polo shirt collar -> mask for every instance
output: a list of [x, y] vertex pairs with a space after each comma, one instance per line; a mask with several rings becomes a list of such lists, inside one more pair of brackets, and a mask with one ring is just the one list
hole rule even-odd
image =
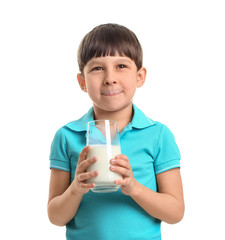
[[155, 124], [155, 122], [149, 118], [137, 107], [135, 106], [137, 105], [133, 104], [133, 108], [134, 112], [132, 121], [131, 121], [130, 125], [135, 128], [140, 129], [144, 128], [149, 127]]
[[94, 119], [94, 113], [93, 108], [94, 107], [90, 108], [88, 112], [82, 117], [79, 119], [74, 121], [67, 124], [66, 127], [70, 128], [70, 129], [78, 132], [87, 131], [87, 124], [89, 121], [93, 121]]
[[[134, 128], [140, 129], [144, 128], [149, 127], [155, 124], [155, 122], [149, 118], [134, 104], [133, 105], [134, 114], [132, 120], [129, 124], [128, 126]], [[89, 110], [85, 115], [78, 120], [69, 123], [65, 126], [72, 130], [80, 132], [83, 131], [87, 131], [87, 123], [94, 120], [94, 112], [93, 107], [89, 109]]]

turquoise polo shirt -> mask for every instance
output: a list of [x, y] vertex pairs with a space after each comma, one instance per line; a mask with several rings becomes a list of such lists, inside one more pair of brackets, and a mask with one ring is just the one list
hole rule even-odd
[[[116, 240], [120, 239], [127, 240], [137, 239], [148, 240], [161, 240], [161, 221], [151, 216], [147, 213], [130, 197], [125, 195], [119, 189], [116, 193], [94, 193], [91, 191], [84, 195], [76, 215], [67, 225], [66, 235], [68, 240], [88, 240], [92, 239], [101, 240]], [[120, 135], [121, 152], [128, 157], [136, 180], [153, 191], [157, 191], [156, 175], [163, 172], [171, 169], [180, 167], [180, 153], [172, 133], [165, 125], [150, 119], [139, 109], [133, 103], [133, 109], [134, 113], [132, 121], [123, 129]], [[86, 140], [87, 122], [93, 120], [93, 107], [83, 117], [64, 126], [57, 131], [51, 146], [50, 157], [50, 168], [54, 168], [70, 172], [71, 174], [71, 182], [73, 181], [80, 152], [86, 146]]]

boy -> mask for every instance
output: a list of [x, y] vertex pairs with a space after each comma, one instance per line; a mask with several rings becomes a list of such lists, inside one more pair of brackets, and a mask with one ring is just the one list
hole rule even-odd
[[[121, 239], [125, 240], [138, 239], [152, 239], [157, 240], [161, 239], [160, 226], [162, 220], [168, 223], [177, 223], [182, 219], [184, 212], [184, 204], [180, 171], [180, 154], [172, 134], [166, 126], [147, 117], [133, 104], [132, 100], [137, 87], [143, 86], [146, 75], [146, 70], [142, 65], [142, 48], [135, 34], [125, 27], [115, 24], [104, 24], [95, 28], [84, 37], [79, 47], [78, 56], [78, 61], [80, 72], [77, 76], [82, 91], [87, 92], [93, 103], [93, 107], [81, 119], [71, 122], [58, 130], [52, 143], [50, 157], [51, 174], [48, 207], [49, 218], [52, 223], [61, 226], [67, 225], [67, 231], [66, 235], [68, 240], [77, 239], [116, 240]], [[94, 187], [94, 183], [86, 183], [87, 179], [97, 176], [98, 172], [86, 172], [87, 167], [97, 161], [96, 156], [90, 159], [86, 158], [89, 146], [85, 146], [86, 140], [87, 121], [106, 119], [118, 121], [122, 154], [110, 160], [112, 171], [122, 174], [123, 180], [116, 180], [115, 184], [121, 185], [121, 190], [114, 193], [93, 193], [90, 189]]]

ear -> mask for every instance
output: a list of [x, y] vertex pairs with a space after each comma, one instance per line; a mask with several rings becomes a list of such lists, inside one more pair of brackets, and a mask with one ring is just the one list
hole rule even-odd
[[82, 74], [77, 74], [77, 79], [80, 87], [82, 91], [87, 92], [87, 89], [85, 79]]
[[137, 78], [137, 86], [138, 88], [143, 86], [145, 82], [147, 72], [146, 68], [142, 67], [139, 71], [138, 69]]

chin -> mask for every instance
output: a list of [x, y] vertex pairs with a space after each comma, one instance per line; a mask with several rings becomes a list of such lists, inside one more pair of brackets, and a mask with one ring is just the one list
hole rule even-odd
[[104, 111], [109, 112], [117, 112], [129, 107], [132, 106], [132, 102], [125, 104], [120, 104], [122, 103], [118, 104], [110, 104], [99, 107], [97, 106], [98, 108]]

